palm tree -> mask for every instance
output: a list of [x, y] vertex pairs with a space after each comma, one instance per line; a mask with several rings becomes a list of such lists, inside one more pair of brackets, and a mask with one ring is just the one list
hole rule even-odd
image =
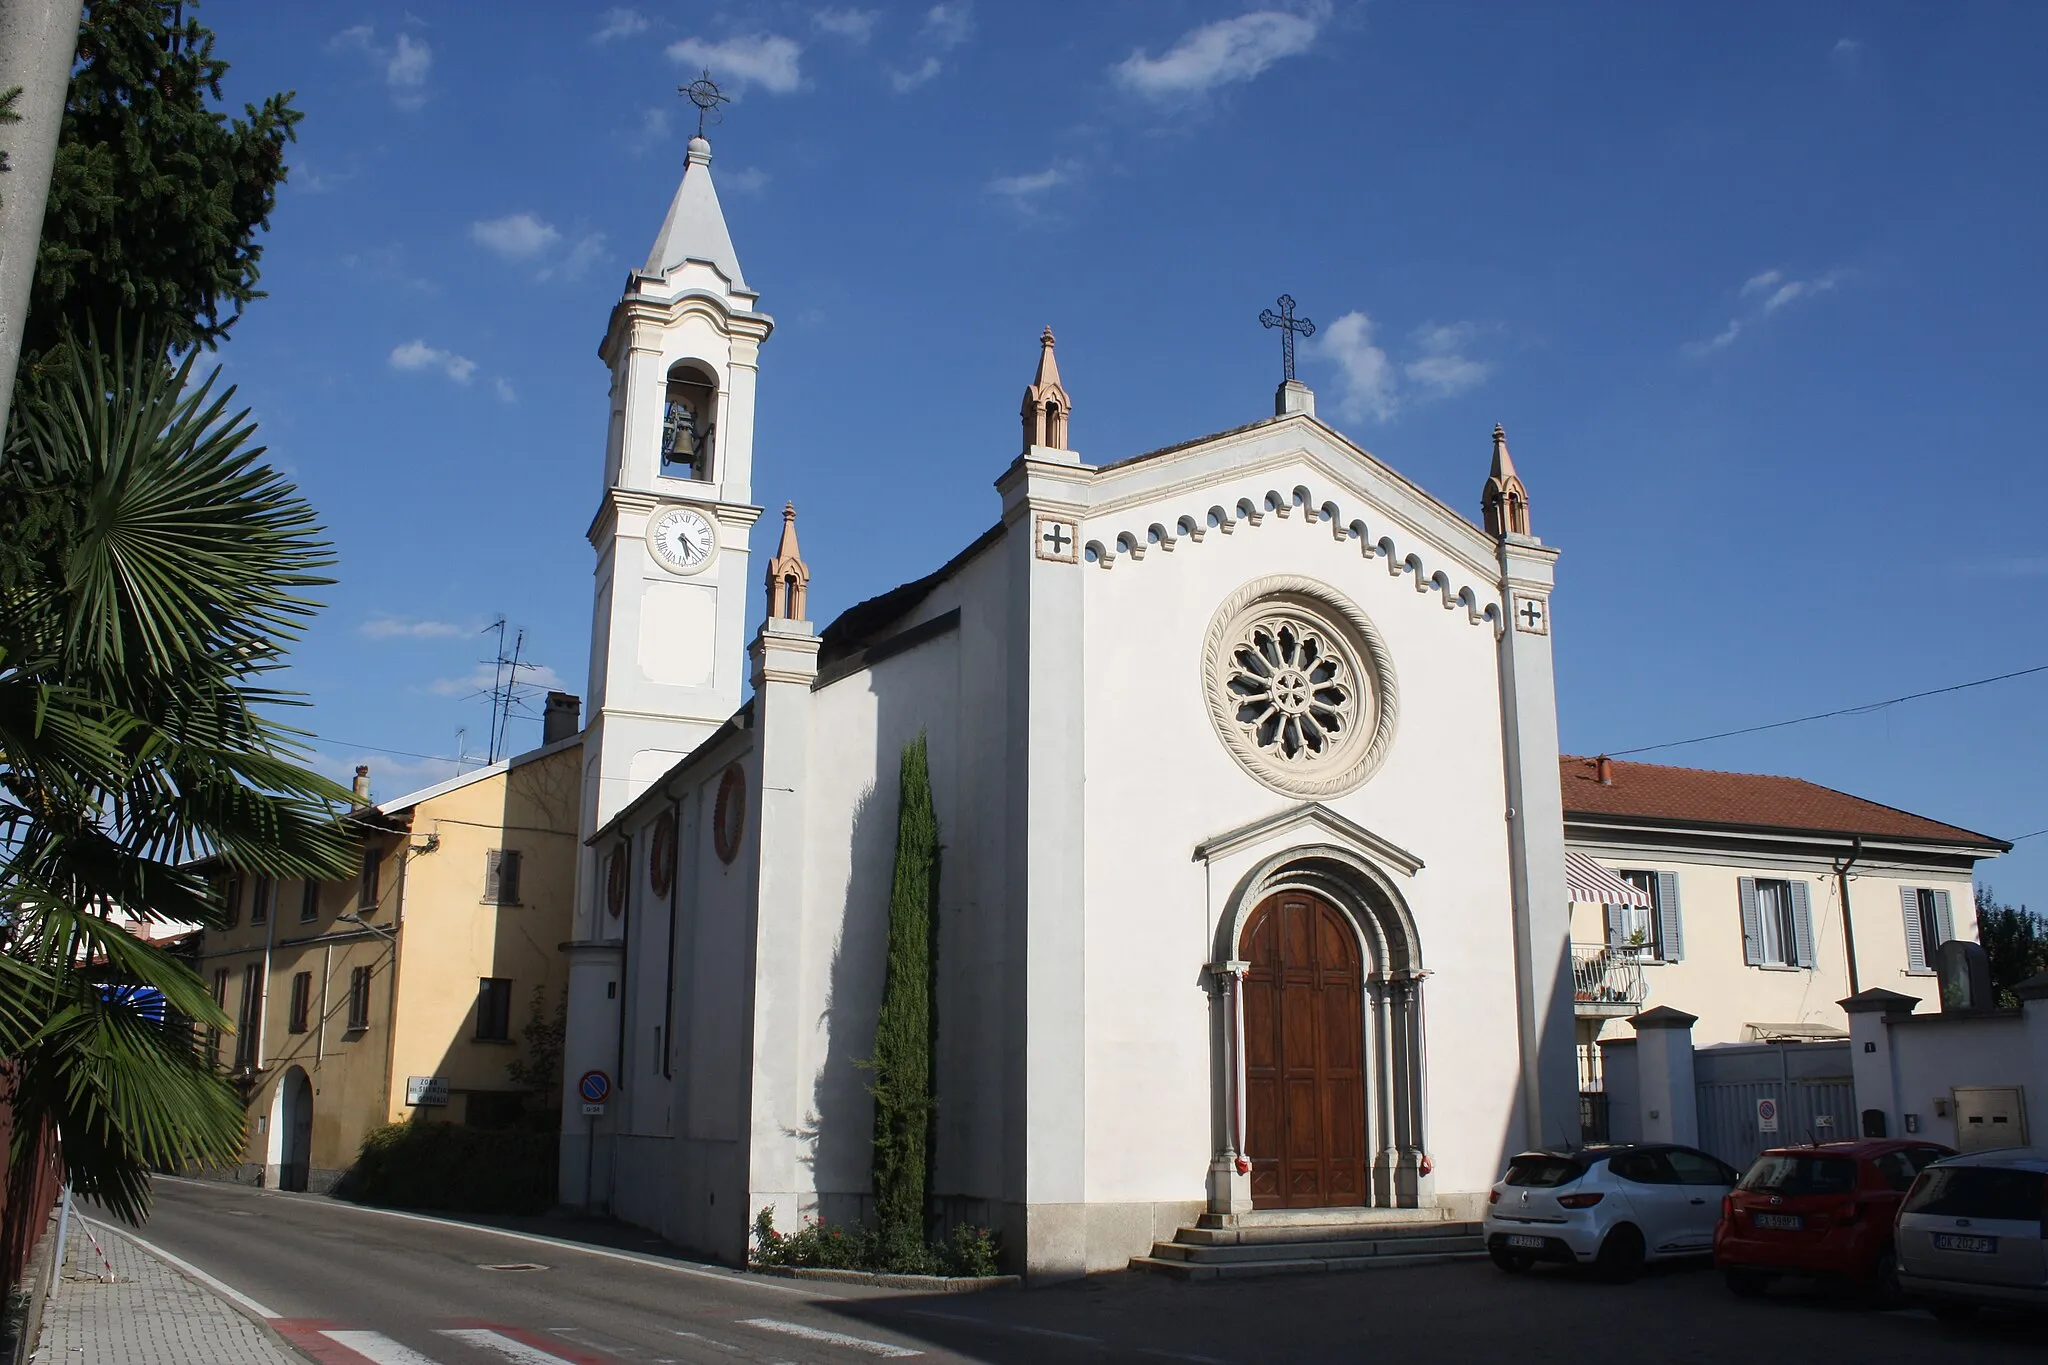
[[193, 384], [194, 354], [178, 363], [140, 336], [68, 347], [69, 363], [23, 381], [0, 460], [0, 1053], [18, 1063], [14, 1163], [47, 1123], [56, 1125], [73, 1186], [133, 1222], [147, 1216], [150, 1168], [237, 1160], [243, 1136], [242, 1104], [185, 1032], [164, 1027], [162, 1008], [206, 1028], [231, 1027], [193, 970], [108, 920], [112, 907], [146, 919], [219, 923], [220, 907], [197, 859], [277, 877], [345, 876], [350, 844], [335, 818], [349, 793], [300, 767], [299, 735], [265, 713], [297, 699], [263, 684], [317, 606], [305, 596], [331, 558], [309, 504], [262, 459], [246, 409], [230, 414], [231, 388], [215, 394], [218, 371]]

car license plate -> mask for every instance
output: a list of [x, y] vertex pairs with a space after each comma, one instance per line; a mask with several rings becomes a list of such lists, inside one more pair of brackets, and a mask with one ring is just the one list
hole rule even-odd
[[1997, 1242], [1996, 1237], [1950, 1234], [1934, 1234], [1932, 1238], [1934, 1247], [1939, 1250], [1978, 1253], [1995, 1253]]
[[1802, 1216], [1794, 1214], [1757, 1213], [1752, 1218], [1758, 1228], [1776, 1230], [1802, 1230], [1804, 1225]]
[[1505, 1237], [1506, 1244], [1511, 1247], [1533, 1249], [1543, 1249], [1546, 1240], [1540, 1236], [1520, 1234], [1510, 1234]]

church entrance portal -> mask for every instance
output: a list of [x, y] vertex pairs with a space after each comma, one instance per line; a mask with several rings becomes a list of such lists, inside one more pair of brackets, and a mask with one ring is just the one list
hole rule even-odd
[[1245, 1116], [1254, 1209], [1356, 1206], [1368, 1203], [1363, 997], [1365, 984], [1357, 935], [1346, 918], [1322, 897], [1290, 889], [1268, 897], [1255, 909], [1243, 931], [1241, 953], [1248, 966], [1243, 981]]

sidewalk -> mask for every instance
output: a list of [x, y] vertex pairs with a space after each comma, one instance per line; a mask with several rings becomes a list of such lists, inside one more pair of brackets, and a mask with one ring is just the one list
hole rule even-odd
[[45, 1312], [40, 1345], [31, 1358], [38, 1365], [305, 1365], [302, 1359], [213, 1292], [117, 1232], [91, 1227], [115, 1272], [112, 1284], [103, 1281], [104, 1269], [80, 1220], [74, 1214], [61, 1284]]

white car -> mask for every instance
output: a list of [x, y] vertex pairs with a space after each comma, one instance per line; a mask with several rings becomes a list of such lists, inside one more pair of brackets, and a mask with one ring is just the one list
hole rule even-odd
[[1894, 1242], [1900, 1288], [1925, 1299], [1932, 1313], [1946, 1321], [1963, 1320], [1984, 1304], [2048, 1309], [2048, 1150], [2019, 1148], [1985, 1151], [1939, 1161], [1921, 1171], [1897, 1215]]
[[1723, 1200], [1742, 1174], [1706, 1152], [1669, 1143], [1587, 1147], [1575, 1152], [1527, 1152], [1514, 1157], [1504, 1178], [1492, 1188], [1483, 1224], [1489, 1257], [1504, 1271], [1520, 1272], [1540, 1261], [1592, 1266], [1614, 1282], [1633, 1279], [1646, 1261], [1710, 1254]]

